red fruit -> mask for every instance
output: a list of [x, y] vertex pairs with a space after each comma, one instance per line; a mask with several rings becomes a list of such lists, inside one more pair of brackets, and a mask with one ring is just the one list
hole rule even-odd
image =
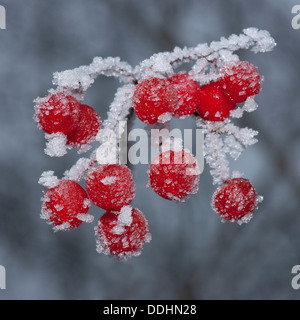
[[64, 226], [63, 230], [73, 229], [79, 226], [82, 222], [82, 220], [78, 218], [77, 214], [87, 214], [90, 206], [90, 201], [86, 192], [78, 183], [72, 180], [62, 180], [58, 185], [54, 187], [47, 190], [44, 194], [42, 201], [43, 201], [42, 208], [42, 218], [46, 219], [48, 223], [54, 225], [59, 231], [59, 226]]
[[114, 255], [123, 258], [130, 257], [134, 255], [139, 255], [144, 243], [150, 241], [151, 237], [150, 233], [148, 231], [148, 223], [141, 211], [137, 209], [127, 206], [122, 208], [120, 212], [116, 211], [106, 211], [99, 220], [96, 228], [95, 228], [97, 240], [97, 250], [100, 254], [102, 252], [107, 255]]
[[148, 171], [150, 186], [157, 194], [166, 199], [171, 200], [182, 201], [197, 191], [199, 180], [199, 169], [195, 158], [189, 153], [183, 150], [181, 151], [171, 151], [171, 150], [162, 153], [153, 160]]
[[246, 61], [240, 61], [238, 62], [232, 62], [225, 65], [221, 71], [221, 77], [220, 79], [222, 87], [224, 91], [230, 98], [233, 102], [238, 103], [244, 102], [248, 97], [258, 94], [261, 88], [261, 78], [257, 69], [255, 66]]
[[228, 117], [229, 117], [231, 110], [235, 109], [236, 104], [229, 100], [229, 98], [224, 94], [219, 81], [215, 81], [200, 87], [200, 104], [198, 108], [198, 112], [203, 119], [211, 121], [222, 121]]
[[67, 144], [79, 147], [80, 145], [87, 144], [93, 142], [97, 134], [101, 127], [101, 120], [99, 116], [95, 110], [91, 107], [87, 105], [80, 105], [79, 116], [79, 121], [78, 125], [67, 137]]
[[200, 87], [198, 83], [190, 78], [188, 74], [184, 73], [178, 73], [169, 78], [170, 83], [174, 86], [177, 92], [178, 98], [178, 106], [173, 113], [174, 116], [179, 117], [183, 117], [194, 114], [196, 111], [199, 106], [199, 95]]
[[133, 107], [138, 118], [142, 121], [148, 124], [153, 124], [159, 122], [164, 122], [170, 119], [170, 115], [174, 112], [178, 104], [178, 100], [176, 91], [174, 87], [167, 79], [155, 78], [147, 79], [141, 81], [136, 87], [133, 98]]
[[224, 218], [228, 220], [237, 220], [249, 213], [252, 213], [256, 208], [258, 203], [257, 198], [256, 192], [254, 188], [248, 179], [240, 178], [236, 178], [229, 180], [223, 185], [218, 188], [215, 192], [212, 198], [212, 206], [215, 211]]
[[56, 94], [51, 94], [42, 99], [35, 107], [35, 120], [39, 126], [47, 133], [51, 134], [60, 132], [67, 135], [73, 131], [77, 127], [79, 120], [79, 115], [80, 103], [73, 97], [60, 92]]
[[135, 196], [135, 187], [131, 171], [127, 166], [118, 164], [108, 164], [106, 165], [99, 165], [89, 171], [86, 181], [86, 186], [87, 192], [90, 198], [95, 205], [105, 210], [120, 210], [124, 206], [129, 205]]

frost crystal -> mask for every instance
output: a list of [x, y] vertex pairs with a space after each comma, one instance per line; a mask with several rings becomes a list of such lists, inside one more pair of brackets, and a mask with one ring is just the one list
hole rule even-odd
[[45, 153], [51, 157], [61, 157], [67, 153], [67, 149], [66, 144], [67, 139], [66, 135], [65, 135], [61, 133], [55, 133], [53, 134], [45, 134], [46, 139], [48, 140], [46, 144]]
[[50, 170], [48, 171], [44, 171], [41, 176], [38, 182], [40, 184], [46, 187], [52, 188], [58, 185], [60, 180], [59, 180], [57, 176], [54, 175], [54, 171]]
[[118, 89], [114, 100], [110, 106], [110, 110], [108, 113], [108, 117], [103, 124], [103, 128], [100, 132], [96, 139], [102, 144], [98, 148], [96, 152], [96, 158], [99, 163], [104, 164], [111, 164], [118, 163], [119, 155], [118, 150], [119, 142], [123, 133], [125, 132], [126, 128], [127, 121], [126, 120], [129, 114], [132, 107], [132, 98], [134, 91], [134, 85], [126, 85]]
[[111, 232], [114, 234], [122, 235], [125, 230], [125, 226], [129, 227], [131, 225], [132, 221], [132, 207], [130, 206], [124, 206], [121, 210], [119, 214], [118, 213], [117, 223], [114, 227]]
[[62, 231], [66, 231], [70, 230], [70, 226], [71, 226], [69, 222], [65, 222], [65, 223], [53, 227], [54, 232]]
[[132, 208], [129, 206], [124, 206], [121, 210], [119, 215], [118, 216], [118, 222], [126, 226], [130, 226], [132, 222]]
[[90, 169], [93, 163], [93, 162], [91, 159], [82, 157], [83, 158], [78, 159], [78, 161], [73, 165], [71, 169], [67, 170], [64, 174], [65, 178], [76, 181], [80, 181], [83, 177], [86, 172]]
[[102, 183], [105, 185], [110, 185], [116, 182], [117, 178], [118, 177], [112, 176], [108, 176], [101, 180], [101, 184]]
[[235, 109], [230, 112], [231, 117], [236, 118], [240, 118], [242, 117], [244, 112], [252, 112], [256, 110], [258, 106], [254, 99], [254, 97], [249, 97], [245, 102], [243, 106]]
[[75, 217], [80, 220], [87, 223], [92, 223], [94, 220], [94, 216], [93, 216], [89, 214], [79, 214]]

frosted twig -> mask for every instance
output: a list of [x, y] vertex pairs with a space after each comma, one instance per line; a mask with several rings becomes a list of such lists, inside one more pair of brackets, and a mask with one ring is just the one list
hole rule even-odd
[[127, 84], [118, 89], [116, 93], [113, 101], [110, 106], [107, 119], [103, 123], [103, 128], [100, 132], [96, 139], [101, 143], [100, 147], [96, 150], [96, 158], [99, 163], [115, 163], [119, 161], [119, 142], [126, 129], [127, 120], [131, 110], [132, 106], [132, 99], [134, 91], [134, 85]]
[[227, 39], [223, 37], [218, 41], [213, 41], [210, 45], [204, 44], [200, 44], [192, 48], [183, 47], [182, 49], [177, 47], [171, 52], [164, 52], [155, 54], [151, 57], [143, 62], [134, 69], [134, 73], [138, 76], [135, 78], [139, 79], [146, 76], [158, 76], [162, 74], [171, 74], [175, 71], [173, 69], [184, 63], [203, 59], [210, 63], [214, 61], [218, 58], [222, 60], [234, 59], [233, 52], [242, 49], [248, 49], [252, 46], [251, 50], [256, 53], [261, 52], [271, 51], [276, 44], [274, 40], [270, 35], [268, 31], [263, 30], [259, 30], [256, 28], [248, 28], [243, 30], [243, 33], [239, 35], [232, 35]]
[[[58, 86], [56, 91], [68, 91], [81, 101], [88, 89], [100, 75], [117, 77], [125, 85], [118, 90], [113, 101], [109, 107], [108, 118], [104, 121], [102, 129], [97, 138], [100, 145], [93, 154], [91, 163], [95, 164], [95, 160], [100, 163], [115, 163], [119, 161], [119, 143], [121, 136], [126, 131], [126, 122], [131, 114], [132, 98], [135, 86], [139, 80], [150, 76], [163, 77], [174, 73], [174, 69], [183, 63], [195, 62], [189, 73], [193, 79], [203, 84], [217, 79], [220, 64], [230, 61], [240, 59], [233, 52], [242, 49], [249, 49], [256, 53], [271, 51], [276, 44], [274, 40], [267, 31], [254, 28], [247, 28], [239, 35], [232, 35], [227, 38], [222, 37], [219, 41], [215, 41], [208, 44], [200, 44], [191, 48], [183, 48], [175, 47], [173, 51], [158, 53], [143, 61], [133, 69], [128, 63], [123, 61], [118, 57], [111, 57], [105, 58], [95, 57], [90, 65], [84, 66], [61, 72], [55, 72], [53, 76], [53, 84]], [[214, 141], [219, 145], [223, 144], [218, 151], [216, 148], [211, 149], [213, 155], [207, 152], [206, 158], [214, 173], [218, 173], [219, 177], [215, 176], [214, 180], [219, 182], [229, 175], [227, 168], [222, 174], [218, 165], [213, 164], [212, 157], [220, 164], [228, 166], [224, 160], [224, 154], [229, 153], [230, 145], [235, 150], [230, 153], [235, 158], [241, 153], [242, 149], [256, 142], [254, 136], [258, 133], [251, 129], [245, 128], [241, 129], [226, 120], [222, 124], [199, 121], [198, 125], [204, 128], [210, 134], [206, 148]], [[72, 177], [77, 180], [81, 179], [89, 166], [87, 160], [81, 160], [65, 173], [66, 177]], [[250, 112], [258, 108], [252, 97], [248, 99], [243, 106], [231, 111], [231, 116], [237, 118], [241, 117], [245, 111]], [[233, 137], [222, 140], [212, 133], [227, 134]]]
[[[204, 154], [206, 161], [211, 168], [211, 174], [213, 178], [213, 184], [221, 184], [230, 178], [229, 163], [226, 157], [226, 153], [236, 160], [240, 155], [244, 149], [257, 142], [256, 136], [258, 132], [250, 128], [240, 128], [232, 123], [229, 118], [222, 121], [206, 121], [198, 117], [197, 126], [202, 128], [206, 134], [204, 147], [205, 154]], [[226, 136], [222, 140], [222, 135]]]
[[119, 80], [125, 83], [136, 83], [137, 81], [134, 76], [132, 68], [128, 63], [121, 61], [119, 57], [109, 57], [104, 59], [101, 57], [95, 57], [90, 65], [85, 66], [81, 66], [72, 70], [66, 70], [62, 72], [55, 72], [53, 76], [53, 84], [65, 90], [69, 90], [73, 91], [78, 94], [82, 95], [82, 98], [89, 87], [93, 84], [95, 80], [99, 75], [112, 76], [119, 78]]
[[207, 162], [211, 168], [210, 172], [213, 178], [213, 184], [221, 184], [225, 182], [230, 176], [229, 163], [226, 157], [226, 153], [224, 149], [224, 144], [219, 134], [211, 132], [206, 134], [204, 145], [204, 155]]
[[95, 153], [93, 153], [91, 157], [92, 158], [87, 158], [83, 157], [77, 160], [77, 161], [70, 169], [65, 171], [64, 174], [65, 178], [68, 179], [72, 180], [77, 181], [79, 182], [93, 165], [95, 162]]

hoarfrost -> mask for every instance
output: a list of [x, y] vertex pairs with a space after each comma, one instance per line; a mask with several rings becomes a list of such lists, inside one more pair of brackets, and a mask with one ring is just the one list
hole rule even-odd
[[51, 157], [60, 157], [64, 156], [67, 152], [67, 148], [66, 144], [67, 140], [67, 136], [62, 133], [54, 133], [52, 134], [45, 134], [45, 137], [47, 141], [46, 144], [46, 148], [44, 149], [45, 153]]
[[126, 226], [130, 226], [132, 222], [132, 207], [130, 206], [125, 206], [120, 210], [120, 214], [118, 216], [118, 222]]
[[111, 233], [120, 235], [124, 233], [126, 229], [125, 230], [126, 225], [128, 227], [131, 225], [132, 221], [132, 207], [130, 206], [124, 206], [120, 211], [119, 215], [118, 213], [117, 223], [113, 228], [111, 231]]
[[[133, 69], [127, 62], [121, 61], [119, 57], [95, 57], [90, 65], [78, 67], [72, 70], [66, 70], [62, 72], [55, 72], [53, 76], [53, 83], [58, 88], [49, 90], [49, 92], [68, 92], [81, 101], [87, 90], [94, 82], [97, 77], [101, 75], [115, 77], [125, 84], [123, 87], [119, 88], [109, 109], [107, 120], [103, 124], [103, 131], [96, 136], [100, 144], [95, 153], [96, 160], [100, 163], [119, 163], [119, 143], [121, 135], [126, 131], [126, 120], [130, 113], [135, 85], [138, 80], [153, 76], [160, 77], [174, 75], [174, 69], [184, 63], [194, 61], [194, 65], [189, 73], [192, 78], [202, 84], [217, 80], [219, 76], [218, 71], [222, 63], [240, 60], [234, 52], [241, 49], [250, 49], [255, 52], [266, 52], [272, 50], [276, 44], [274, 40], [267, 31], [254, 28], [246, 28], [241, 35], [232, 35], [227, 38], [222, 37], [219, 41], [215, 41], [209, 44], [200, 44], [195, 47], [175, 47], [173, 51], [158, 53], [143, 61]], [[232, 158], [236, 158], [242, 150], [241, 146], [248, 146], [256, 142], [254, 138], [255, 132], [242, 130], [234, 135], [236, 144], [232, 138], [225, 141], [229, 151], [229, 144], [236, 146], [231, 153]], [[49, 139], [45, 152], [51, 156], [61, 156], [66, 154], [65, 138], [61, 136], [54, 136]], [[254, 111], [257, 106], [252, 96], [242, 106], [230, 112], [232, 117], [239, 118], [246, 112]], [[85, 169], [83, 165], [82, 172], [78, 171], [74, 180], [81, 179], [84, 175]], [[159, 119], [169, 125], [169, 115], [165, 115]], [[78, 152], [85, 152], [88, 150], [84, 148]], [[214, 168], [214, 172], [223, 170]], [[118, 133], [118, 135], [112, 135], [111, 132]], [[120, 126], [121, 121], [125, 122]]]
[[53, 228], [54, 232], [62, 231], [66, 231], [70, 230], [71, 225], [70, 224], [69, 222], [65, 222], [65, 223], [58, 225], [54, 226]]
[[243, 116], [244, 112], [251, 112], [255, 111], [258, 107], [257, 103], [255, 102], [254, 97], [249, 97], [245, 102], [242, 107], [239, 107], [233, 110], [231, 110], [230, 115], [231, 117], [236, 118], [240, 118]]
[[101, 57], [95, 57], [90, 65], [86, 66], [81, 66], [72, 70], [66, 70], [62, 72], [55, 72], [53, 76], [53, 84], [59, 87], [66, 88], [70, 90], [74, 91], [83, 95], [89, 87], [93, 84], [95, 80], [99, 75], [112, 76], [120, 78], [121, 81], [126, 82], [132, 82], [134, 79], [132, 73], [132, 67], [125, 62], [121, 61], [119, 57], [109, 57], [104, 59]]
[[126, 85], [118, 89], [115, 96], [114, 100], [110, 106], [110, 110], [108, 113], [108, 117], [103, 123], [103, 127], [96, 139], [101, 144], [96, 151], [96, 158], [99, 163], [104, 164], [108, 163], [109, 164], [118, 163], [119, 157], [118, 150], [119, 142], [123, 133], [125, 132], [126, 128], [127, 121], [126, 120], [129, 114], [132, 107], [132, 99], [134, 91], [134, 85]]
[[169, 122], [172, 118], [172, 114], [168, 112], [166, 113], [161, 114], [158, 118], [158, 122], [163, 123]]
[[83, 177], [85, 173], [89, 170], [93, 162], [91, 159], [82, 157], [83, 158], [78, 159], [76, 163], [68, 170], [64, 172], [64, 174], [65, 178], [76, 181], [80, 181]]
[[88, 223], [92, 223], [94, 220], [94, 216], [89, 214], [84, 214], [81, 213], [77, 214], [76, 218], [81, 221]]
[[221, 184], [225, 181], [230, 177], [229, 163], [226, 157], [226, 150], [223, 142], [220, 136], [216, 133], [211, 132], [206, 134], [206, 137], [204, 143], [204, 155], [207, 162], [211, 168], [210, 172], [213, 178], [213, 184]]
[[[158, 53], [143, 61], [133, 69], [127, 62], [121, 61], [119, 57], [111, 57], [105, 58], [95, 57], [90, 65], [84, 66], [61, 72], [55, 72], [53, 76], [53, 83], [58, 88], [49, 90], [50, 93], [64, 92], [73, 96], [81, 102], [84, 98], [86, 92], [99, 75], [117, 77], [124, 85], [118, 89], [109, 108], [107, 119], [103, 122], [102, 127], [96, 138], [100, 145], [89, 158], [82, 157], [68, 170], [64, 174], [65, 178], [76, 181], [80, 181], [94, 164], [120, 163], [120, 143], [122, 136], [127, 133], [127, 120], [132, 110], [132, 99], [136, 85], [139, 80], [151, 77], [165, 78], [174, 74], [176, 68], [184, 63], [195, 62], [188, 74], [201, 85], [220, 79], [219, 69], [226, 63], [240, 60], [234, 52], [243, 49], [249, 49], [256, 53], [270, 51], [277, 44], [267, 31], [254, 28], [246, 28], [241, 35], [233, 35], [208, 44], [200, 44], [192, 48], [185, 47], [181, 48], [175, 47], [173, 51]], [[204, 156], [211, 169], [213, 184], [221, 184], [231, 177], [239, 177], [243, 174], [235, 171], [230, 174], [228, 155], [236, 160], [243, 150], [257, 141], [255, 137], [259, 132], [249, 128], [240, 128], [232, 123], [230, 119], [217, 122], [204, 121], [198, 118], [197, 126], [203, 129], [205, 134], [204, 147]], [[46, 143], [45, 153], [52, 157], [61, 157], [67, 153], [67, 137], [60, 133], [50, 135], [45, 133]], [[118, 216], [117, 223], [113, 230], [114, 234], [122, 234], [127, 226], [132, 224], [132, 208], [128, 206], [122, 208]], [[251, 112], [257, 109], [257, 105], [253, 97], [249, 97], [242, 106], [230, 112], [231, 118], [241, 118], [245, 112]], [[152, 146], [178, 150], [183, 148], [181, 139], [169, 136], [164, 138], [163, 146], [158, 138], [155, 142], [151, 139]], [[39, 179], [39, 183], [46, 187], [54, 187], [59, 183], [59, 179], [55, 176], [53, 171], [44, 171]], [[170, 128], [170, 114], [166, 113], [159, 118], [159, 123], [151, 127]], [[96, 238], [97, 251], [106, 254], [111, 253], [104, 247], [107, 240]], [[78, 214], [77, 218], [82, 221], [92, 222], [93, 216], [86, 214]], [[71, 229], [69, 222], [54, 227], [54, 231]], [[119, 255], [121, 259], [139, 255], [142, 251], [138, 250], [124, 255]], [[251, 221], [252, 213], [236, 221], [240, 224]], [[111, 184], [115, 182], [115, 177], [107, 177], [101, 181], [105, 184]], [[41, 213], [41, 219], [49, 219], [49, 213], [44, 206]], [[89, 145], [83, 145], [77, 153], [87, 152]], [[149, 232], [144, 239], [148, 242], [152, 239]], [[44, 98], [38, 98], [34, 101], [38, 104], [42, 102]], [[85, 207], [91, 206], [90, 199], [86, 200]], [[258, 195], [257, 203], [261, 202], [263, 198]], [[124, 247], [128, 245], [125, 238]], [[195, 184], [195, 193], [198, 188]], [[97, 226], [94, 230], [97, 234]], [[173, 196], [175, 200], [180, 200]]]
[[116, 176], [108, 176], [101, 180], [101, 184], [102, 183], [105, 185], [110, 185], [116, 182], [117, 178]]
[[52, 188], [58, 185], [60, 181], [57, 176], [54, 175], [54, 171], [50, 170], [48, 171], [44, 171], [41, 175], [40, 179], [39, 179], [38, 183], [44, 186], [45, 187]]

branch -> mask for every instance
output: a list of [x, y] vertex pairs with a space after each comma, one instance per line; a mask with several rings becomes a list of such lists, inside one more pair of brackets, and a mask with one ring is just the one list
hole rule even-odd
[[136, 84], [137, 80], [134, 75], [132, 68], [128, 63], [121, 61], [119, 57], [109, 57], [104, 59], [101, 57], [95, 57], [90, 65], [85, 66], [81, 66], [72, 70], [66, 70], [62, 72], [55, 72], [53, 75], [53, 84], [64, 90], [69, 90], [76, 94], [81, 95], [81, 99], [83, 99], [83, 96], [87, 90], [94, 82], [96, 78], [100, 75], [109, 76], [113, 76], [117, 78], [122, 82], [127, 83], [131, 83]]
[[146, 76], [158, 76], [164, 74], [173, 74], [173, 68], [177, 68], [180, 64], [203, 59], [207, 61], [205, 62], [212, 63], [217, 59], [224, 60], [228, 60], [237, 59], [231, 54], [234, 52], [241, 49], [250, 49], [256, 53], [271, 51], [276, 44], [274, 40], [270, 35], [268, 31], [263, 30], [259, 30], [255, 28], [248, 28], [243, 30], [243, 33], [239, 35], [232, 35], [227, 39], [222, 37], [219, 41], [215, 41], [210, 44], [200, 44], [195, 47], [189, 48], [186, 47], [182, 48], [177, 47], [171, 52], [164, 52], [155, 54], [148, 59], [144, 60], [141, 64], [137, 66], [134, 70], [137, 80]]

